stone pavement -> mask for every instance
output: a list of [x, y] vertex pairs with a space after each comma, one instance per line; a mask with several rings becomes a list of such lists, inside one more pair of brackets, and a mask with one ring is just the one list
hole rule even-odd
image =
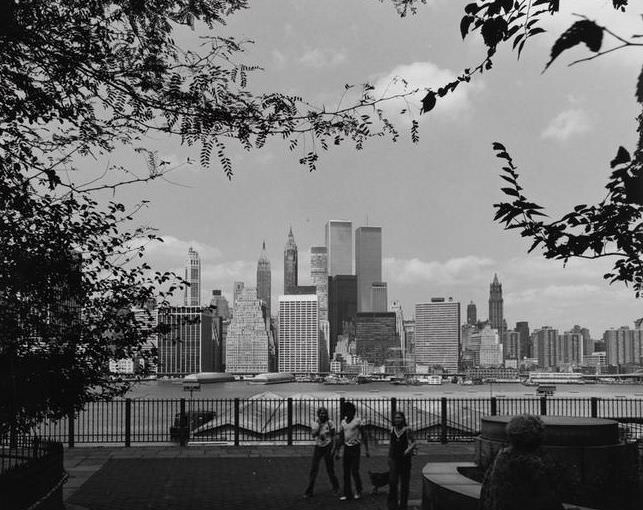
[[[64, 488], [64, 499], [67, 510], [140, 509], [172, 510], [177, 509], [309, 510], [349, 508], [353, 510], [366, 509], [386, 509], [386, 486], [373, 495], [367, 471], [387, 471], [386, 446], [376, 445], [371, 448], [371, 458], [362, 457], [361, 469], [364, 493], [359, 501], [340, 502], [333, 494], [324, 468], [321, 464], [313, 499], [302, 499], [307, 482], [312, 446], [193, 446], [183, 447], [164, 445], [163, 446], [98, 448], [75, 447], [65, 449], [65, 468], [69, 474], [69, 479]], [[421, 470], [427, 462], [472, 460], [474, 450], [473, 443], [451, 443], [447, 445], [434, 444], [420, 445], [418, 455], [414, 457], [410, 491], [411, 507], [419, 508], [422, 487]], [[336, 473], [342, 481], [341, 461], [336, 461]]]

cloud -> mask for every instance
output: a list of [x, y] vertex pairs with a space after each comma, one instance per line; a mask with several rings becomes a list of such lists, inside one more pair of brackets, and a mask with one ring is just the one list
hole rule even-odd
[[601, 287], [591, 284], [567, 285], [554, 285], [556, 284], [538, 288], [523, 289], [516, 292], [509, 292], [504, 297], [508, 303], [514, 305], [530, 303], [541, 303], [545, 300], [575, 300], [584, 299], [592, 293], [603, 291]]
[[430, 283], [444, 285], [454, 285], [472, 281], [488, 273], [488, 268], [493, 265], [493, 261], [488, 258], [473, 256], [462, 257], [450, 259], [445, 262], [432, 261], [426, 262], [417, 258], [405, 259], [388, 258], [384, 259], [385, 272], [391, 282], [401, 284]]
[[185, 241], [172, 236], [160, 236], [163, 242], [156, 242], [149, 245], [146, 249], [146, 255], [153, 259], [161, 259], [165, 261], [170, 262], [174, 265], [177, 263], [183, 264], [186, 260], [188, 251], [190, 247], [197, 251], [202, 261], [206, 260], [211, 261], [221, 258], [222, 254], [218, 248], [196, 241]]
[[345, 62], [347, 58], [345, 52], [342, 50], [336, 51], [325, 49], [316, 48], [314, 49], [309, 49], [300, 57], [299, 62], [306, 66], [312, 67], [317, 69], [336, 66]]
[[272, 49], [272, 58], [274, 63], [277, 68], [282, 69], [285, 65], [288, 59], [287, 58], [283, 53], [276, 49]]
[[[402, 109], [407, 109], [410, 104], [412, 112], [417, 116], [421, 107], [421, 100], [426, 94], [427, 89], [435, 90], [456, 79], [456, 74], [448, 69], [443, 69], [430, 62], [414, 62], [414, 63], [398, 66], [388, 73], [377, 78], [374, 83], [375, 89], [372, 94], [376, 98], [384, 98], [417, 90], [417, 92], [406, 98], [406, 103], [402, 98], [384, 102], [382, 106], [389, 115], [398, 115]], [[453, 120], [470, 111], [472, 107], [471, 96], [484, 87], [479, 79], [476, 83], [471, 83], [458, 87], [456, 91], [438, 99], [435, 109], [431, 111], [431, 116], [441, 116]], [[408, 118], [407, 114], [403, 114], [403, 118]]]
[[591, 128], [591, 123], [587, 114], [582, 109], [568, 109], [557, 115], [548, 125], [541, 134], [541, 138], [551, 138], [563, 142], [574, 136], [588, 132]]

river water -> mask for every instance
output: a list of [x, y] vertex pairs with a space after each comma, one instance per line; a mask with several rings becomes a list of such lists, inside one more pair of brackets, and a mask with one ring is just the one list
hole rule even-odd
[[[487, 398], [491, 396], [514, 398], [536, 395], [536, 388], [516, 383], [496, 383], [471, 386], [448, 383], [440, 385], [405, 386], [393, 385], [387, 382], [375, 382], [366, 384], [336, 385], [326, 385], [318, 383], [288, 383], [265, 385], [252, 385], [245, 381], [201, 384], [200, 392], [193, 392], [193, 398], [206, 399], [216, 399], [247, 398], [268, 392], [278, 397], [290, 397], [309, 396], [313, 398], [328, 398], [334, 396], [349, 398], [441, 398]], [[643, 399], [643, 384], [558, 384], [554, 397], [579, 398], [599, 397], [612, 398]], [[189, 397], [189, 392], [184, 391], [181, 381], [159, 380], [140, 383], [134, 386], [126, 396], [130, 398], [143, 399], [173, 399]]]

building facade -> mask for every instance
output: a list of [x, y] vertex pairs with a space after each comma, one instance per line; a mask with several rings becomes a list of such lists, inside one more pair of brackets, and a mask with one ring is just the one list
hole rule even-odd
[[256, 288], [249, 287], [243, 289], [235, 302], [233, 317], [227, 329], [226, 338], [226, 373], [255, 374], [269, 372], [271, 357], [275, 355], [274, 343], [271, 338], [270, 325], [270, 318], [264, 302], [258, 298]]
[[467, 324], [475, 326], [477, 323], [477, 308], [474, 302], [472, 300], [467, 306]]
[[325, 244], [327, 249], [328, 265], [328, 276], [331, 277], [339, 275], [353, 275], [352, 242], [352, 224], [350, 221], [330, 220], [325, 227]]
[[502, 343], [503, 345], [503, 353], [504, 359], [521, 359], [520, 352], [520, 332], [516, 331], [508, 331], [504, 334]]
[[486, 325], [483, 330], [476, 334], [480, 336], [479, 353], [479, 367], [499, 367], [503, 365], [503, 346], [500, 341], [497, 331]]
[[382, 231], [381, 227], [376, 227], [366, 226], [355, 229], [355, 274], [357, 278], [357, 290], [358, 312], [365, 312], [382, 311], [373, 309], [373, 298], [372, 287], [375, 282], [381, 282], [382, 278]]
[[292, 228], [290, 228], [287, 242], [284, 248], [284, 294], [290, 294], [292, 289], [298, 287], [298, 252], [292, 231]]
[[320, 320], [328, 320], [328, 260], [326, 247], [311, 247], [311, 280], [316, 289], [316, 293], [318, 297]]
[[503, 305], [502, 286], [498, 279], [497, 274], [494, 274], [493, 282], [490, 284], [489, 303], [489, 324], [491, 328], [496, 330], [501, 337], [505, 330], [504, 324]]
[[190, 285], [184, 289], [184, 306], [201, 306], [201, 266], [199, 254], [190, 247], [188, 253], [185, 270], [185, 279]]
[[227, 299], [222, 295], [222, 291], [219, 289], [215, 289], [217, 290], [212, 290], [212, 295], [210, 305], [216, 308], [215, 313], [225, 321], [230, 319], [231, 315], [229, 304]]
[[269, 316], [271, 315], [271, 268], [270, 261], [267, 255], [265, 241], [263, 241], [262, 251], [258, 260], [256, 276], [257, 284], [257, 297], [264, 302]]
[[330, 356], [332, 359], [339, 336], [348, 334], [350, 329], [354, 323], [355, 315], [357, 311], [357, 281], [355, 275], [337, 275], [329, 278], [328, 290], [329, 308]]
[[319, 321], [319, 310], [317, 296], [313, 295], [284, 295], [279, 297], [279, 318], [278, 339], [279, 371], [294, 373], [315, 373], [320, 371], [320, 344]]
[[233, 284], [233, 309], [234, 311], [234, 306], [236, 302], [241, 294], [246, 284], [242, 281], [235, 281]]
[[388, 310], [387, 282], [373, 282], [370, 289], [370, 301], [371, 305], [370, 307], [372, 312], [382, 313], [388, 311]]
[[605, 344], [606, 360], [607, 365], [617, 366], [629, 364], [643, 365], [643, 329], [631, 329], [626, 326], [615, 329], [606, 330], [603, 335], [603, 340]]
[[558, 330], [546, 326], [535, 330], [532, 335], [532, 341], [534, 353], [534, 357], [538, 359], [538, 366], [542, 368], [549, 368], [557, 366], [558, 360], [557, 356], [558, 338]]
[[530, 340], [530, 332], [529, 325], [527, 321], [520, 321], [516, 323], [515, 331], [519, 333], [519, 359], [534, 357], [532, 352]]
[[460, 345], [460, 302], [446, 301], [442, 298], [432, 298], [431, 302], [415, 304], [415, 357], [416, 365], [422, 364], [428, 366], [439, 365], [449, 372], [456, 372], [458, 368]]
[[390, 349], [399, 349], [399, 338], [396, 332], [396, 314], [393, 312], [357, 312], [355, 322], [355, 332], [356, 354], [362, 359], [372, 364], [377, 367], [383, 366], [388, 356]]
[[183, 376], [194, 373], [215, 371], [221, 356], [221, 347], [214, 321], [215, 316], [212, 310], [202, 310], [199, 306], [191, 307], [163, 307], [158, 309], [158, 318], [159, 324], [165, 326], [160, 329], [168, 331], [158, 335], [158, 376]]

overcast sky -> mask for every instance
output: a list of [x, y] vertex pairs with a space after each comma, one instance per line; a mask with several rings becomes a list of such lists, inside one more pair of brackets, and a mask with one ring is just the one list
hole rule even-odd
[[[495, 272], [503, 285], [505, 316], [510, 327], [520, 320], [528, 320], [532, 328], [547, 325], [565, 330], [577, 324], [589, 327], [595, 339], [607, 328], [632, 324], [643, 312], [633, 293], [619, 285], [609, 286], [601, 277], [609, 266], [601, 261], [572, 261], [565, 269], [560, 262], [546, 260], [537, 252], [527, 257], [528, 242], [493, 222], [493, 204], [501, 199], [500, 165], [490, 147], [494, 140], [505, 144], [514, 158], [529, 198], [550, 208], [553, 216], [578, 204], [600, 201], [609, 171], [609, 164], [620, 144], [633, 149], [636, 137], [634, 88], [642, 60], [640, 51], [628, 50], [569, 68], [567, 63], [589, 54], [584, 46], [566, 52], [542, 75], [555, 36], [547, 33], [528, 44], [520, 61], [507, 49], [500, 52], [493, 70], [474, 81], [421, 119], [420, 143], [409, 143], [408, 116], [397, 118], [403, 133], [398, 144], [384, 139], [371, 142], [359, 153], [349, 145], [323, 153], [315, 174], [298, 164], [299, 152], [289, 152], [285, 143], [268, 143], [264, 149], [247, 153], [234, 145], [230, 150], [236, 174], [230, 183], [216, 162], [208, 169], [185, 164], [167, 176], [174, 184], [162, 181], [116, 192], [116, 199], [129, 202], [148, 198], [152, 204], [137, 220], [157, 227], [167, 242], [150, 248], [149, 259], [160, 269], [181, 270], [189, 245], [200, 251], [204, 300], [217, 287], [230, 297], [235, 279], [254, 287], [257, 261], [264, 239], [272, 266], [273, 304], [283, 289], [283, 251], [290, 225], [299, 249], [300, 283], [309, 283], [309, 247], [324, 245], [324, 225], [328, 219], [352, 220], [354, 228], [367, 224], [383, 227], [384, 280], [388, 281], [389, 301], [400, 300], [407, 316], [413, 317], [415, 304], [437, 296], [453, 297], [464, 306], [473, 299], [480, 318], [487, 319], [489, 286]], [[458, 29], [464, 3], [458, 0], [430, 0], [415, 16], [399, 19], [390, 3], [373, 0], [251, 0], [249, 9], [235, 15], [220, 32], [255, 41], [245, 54], [247, 64], [260, 64], [265, 70], [252, 76], [250, 87], [255, 91], [279, 91], [304, 96], [314, 103], [336, 106], [346, 83], [372, 82], [380, 90], [396, 91], [390, 80], [399, 75], [420, 88], [441, 85], [485, 56], [479, 36], [463, 42]], [[610, 0], [561, 1], [570, 12], [583, 12], [625, 35], [643, 32], [639, 4], [626, 15], [613, 12]], [[198, 150], [180, 147], [178, 141], [153, 137], [144, 142], [162, 158], [179, 165], [189, 157], [198, 160]], [[121, 150], [111, 160], [143, 170], [142, 155]], [[552, 29], [557, 35], [575, 20], [569, 13], [552, 19]]]

